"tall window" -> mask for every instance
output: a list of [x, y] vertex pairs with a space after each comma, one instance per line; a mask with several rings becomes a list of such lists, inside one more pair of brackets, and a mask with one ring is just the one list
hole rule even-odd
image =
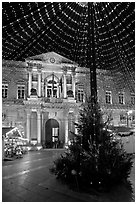
[[124, 104], [124, 93], [119, 93], [119, 104]]
[[20, 99], [25, 99], [25, 86], [23, 85], [19, 85], [17, 88], [17, 98]]
[[78, 89], [77, 96], [77, 101], [79, 102], [83, 102], [84, 96], [84, 94], [83, 89]]
[[134, 105], [135, 105], [135, 94], [133, 93], [131, 93], [131, 104]]
[[71, 74], [68, 74], [66, 77], [66, 83], [68, 84], [72, 84], [72, 78]]
[[132, 115], [132, 121], [135, 122], [135, 115]]
[[52, 128], [52, 135], [53, 137], [57, 137], [59, 134], [59, 128], [58, 127], [56, 128]]
[[77, 85], [77, 89], [76, 96], [77, 102], [84, 102], [84, 89], [83, 84], [79, 84]]
[[126, 123], [127, 117], [126, 119], [126, 115], [122, 114], [120, 114], [120, 122], [125, 123]]
[[106, 103], [111, 104], [112, 104], [112, 96], [111, 91], [106, 91]]
[[3, 84], [2, 87], [2, 98], [7, 98], [8, 96], [8, 85], [7, 84]]
[[47, 93], [47, 97], [57, 97], [57, 85], [56, 81], [52, 80], [48, 81]]
[[32, 76], [32, 81], [38, 81], [38, 77], [37, 73], [33, 73]]

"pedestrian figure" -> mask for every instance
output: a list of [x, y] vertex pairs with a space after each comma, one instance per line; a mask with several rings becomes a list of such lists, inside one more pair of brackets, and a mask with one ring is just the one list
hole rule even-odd
[[55, 148], [55, 139], [53, 135], [52, 140], [52, 147]]
[[10, 158], [11, 156], [11, 148], [9, 146], [8, 150], [8, 154]]
[[58, 138], [55, 138], [55, 143], [54, 141], [55, 145], [55, 148], [58, 148]]

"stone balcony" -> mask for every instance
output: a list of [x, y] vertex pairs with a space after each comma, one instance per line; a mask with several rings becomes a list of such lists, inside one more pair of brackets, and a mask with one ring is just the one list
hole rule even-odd
[[2, 99], [2, 103], [5, 104], [16, 104], [23, 105], [23, 103], [24, 99], [10, 99], [4, 98], [6, 99]]
[[72, 103], [76, 103], [76, 99], [75, 101], [74, 97], [61, 98], [49, 97], [51, 98], [46, 97], [42, 97], [44, 98], [40, 99], [46, 103], [60, 103], [67, 102]]
[[76, 103], [76, 101], [74, 97], [68, 97], [65, 99], [63, 99], [63, 102]]
[[31, 96], [26, 99], [4, 99], [2, 100], [3, 104], [17, 104], [21, 105], [26, 104], [38, 104], [49, 103], [53, 104], [52, 103], [56, 104], [55, 103], [59, 104], [64, 103], [77, 103], [75, 99], [73, 98], [75, 97], [60, 98], [50, 97], [52, 98], [45, 97]]
[[42, 101], [46, 103], [62, 103], [63, 101], [63, 99], [61, 98], [49, 97], [51, 98], [45, 97], [44, 97], [40, 99], [42, 100]]

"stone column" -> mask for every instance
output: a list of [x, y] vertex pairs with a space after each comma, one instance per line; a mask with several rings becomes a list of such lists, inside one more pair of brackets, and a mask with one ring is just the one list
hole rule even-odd
[[[75, 123], [79, 124], [78, 123], [78, 115], [76, 115], [75, 118]], [[75, 125], [75, 134], [78, 134], [78, 131]]]
[[45, 84], [45, 97], [47, 97], [47, 81]]
[[75, 73], [72, 73], [72, 89], [74, 97], [75, 99]]
[[41, 97], [41, 73], [38, 73], [38, 97]]
[[69, 143], [68, 142], [68, 116], [66, 116], [65, 121], [65, 144]]
[[59, 86], [59, 96], [61, 99], [62, 95], [61, 90], [61, 86]]
[[42, 86], [41, 89], [41, 96], [44, 97], [44, 83], [42, 81], [41, 86]]
[[66, 89], [66, 72], [63, 73], [64, 81], [63, 88], [64, 94], [64, 98], [68, 97], [67, 96]]
[[31, 94], [31, 90], [32, 80], [32, 74], [33, 73], [29, 72], [29, 76], [28, 87], [28, 96], [32, 95]]
[[41, 134], [41, 144], [44, 144], [45, 142], [45, 129], [44, 116], [44, 112], [42, 112], [41, 115], [41, 131], [42, 129]]
[[41, 96], [44, 97], [44, 81], [42, 75], [41, 76], [42, 81], [41, 84]]
[[30, 113], [27, 112], [27, 118], [26, 129], [26, 133], [28, 141], [30, 142]]
[[57, 98], [59, 98], [59, 83], [57, 83]]
[[40, 111], [37, 111], [37, 140], [38, 144], [41, 144], [41, 115]]

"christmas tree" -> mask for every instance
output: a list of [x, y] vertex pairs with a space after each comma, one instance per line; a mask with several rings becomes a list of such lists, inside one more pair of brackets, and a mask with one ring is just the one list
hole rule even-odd
[[80, 188], [84, 186], [88, 188], [90, 187], [98, 189], [100, 188], [109, 188], [124, 181], [126, 181], [129, 176], [131, 170], [132, 164], [132, 157], [126, 153], [124, 149], [122, 144], [118, 140], [114, 139], [112, 132], [108, 131], [108, 125], [109, 119], [107, 122], [103, 122], [102, 118], [102, 114], [98, 104], [93, 104], [90, 99], [85, 103], [80, 112], [79, 123], [75, 124], [78, 130], [78, 135], [76, 135], [73, 144], [69, 145], [68, 150], [55, 161], [54, 162], [54, 167], [50, 170], [60, 179], [65, 181], [69, 184], [74, 183]]

